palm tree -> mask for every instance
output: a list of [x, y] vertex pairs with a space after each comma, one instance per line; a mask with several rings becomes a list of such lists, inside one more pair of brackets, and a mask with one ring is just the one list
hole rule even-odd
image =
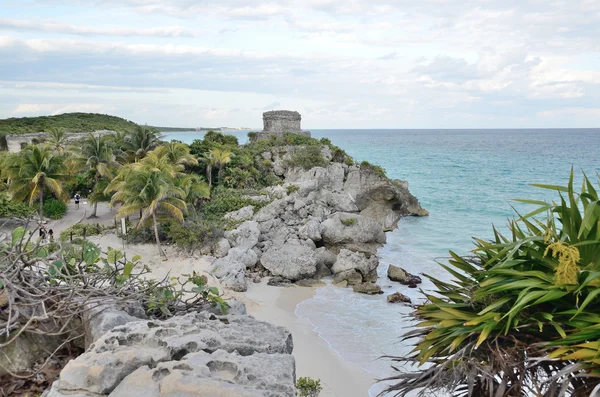
[[160, 245], [157, 216], [167, 214], [181, 222], [183, 221], [184, 213], [187, 209], [184, 199], [185, 194], [182, 190], [174, 185], [172, 179], [168, 173], [143, 167], [136, 167], [130, 166], [122, 168], [119, 174], [107, 187], [105, 193], [116, 192], [111, 199], [111, 205], [118, 203], [122, 204], [117, 213], [117, 217], [124, 217], [141, 210], [141, 216], [137, 226], [138, 230], [151, 219], [154, 227], [156, 242], [160, 255], [166, 259], [166, 255]]
[[116, 159], [121, 163], [127, 163], [127, 140], [128, 132], [118, 132], [118, 131], [111, 134], [107, 135], [107, 138], [109, 142]]
[[59, 128], [50, 128], [48, 131], [48, 144], [56, 151], [61, 154], [64, 152], [66, 145], [67, 141], [67, 137], [65, 131]]
[[145, 157], [147, 153], [157, 147], [160, 143], [160, 134], [156, 131], [143, 126], [139, 126], [125, 139], [125, 148], [129, 156], [130, 162], [136, 162]]
[[[78, 160], [86, 168], [93, 172], [94, 178], [94, 191], [97, 190], [99, 181], [101, 177], [112, 178], [111, 168], [119, 166], [112, 152], [109, 137], [96, 136], [89, 132], [85, 139], [79, 141]], [[96, 217], [97, 209], [97, 205], [102, 195], [95, 194], [96, 199], [92, 200], [93, 204], [93, 210], [90, 218]]]
[[229, 151], [216, 148], [211, 150], [213, 154], [216, 163], [218, 167], [218, 177], [219, 183], [221, 183], [222, 177], [223, 167], [231, 162], [231, 158], [233, 157], [233, 153]]
[[213, 152], [213, 150], [208, 151], [210, 152], [205, 153], [202, 159], [206, 164], [206, 174], [208, 181], [209, 188], [213, 187], [212, 186], [212, 172], [213, 166], [217, 165], [217, 159]]
[[175, 185], [179, 188], [184, 192], [184, 199], [186, 203], [192, 206], [192, 208], [196, 209], [196, 206], [199, 200], [210, 197], [210, 187], [200, 176], [193, 174], [183, 176], [175, 179]]
[[190, 152], [189, 146], [182, 143], [176, 142], [168, 142], [157, 148], [159, 155], [167, 157], [167, 158], [171, 164], [184, 165], [197, 165], [198, 161]]
[[61, 183], [70, 179], [68, 175], [64, 173], [63, 156], [55, 154], [50, 147], [31, 146], [17, 156], [11, 157], [6, 171], [9, 178], [9, 191], [14, 199], [21, 200], [27, 200], [31, 206], [35, 200], [39, 200], [39, 214], [41, 219], [43, 215], [44, 190], [48, 189], [58, 198], [64, 200], [68, 200], [68, 195]]

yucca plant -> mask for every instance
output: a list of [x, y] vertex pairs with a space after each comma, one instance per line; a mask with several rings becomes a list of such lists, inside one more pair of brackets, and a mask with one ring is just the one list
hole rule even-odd
[[[558, 192], [558, 202], [523, 200], [516, 201], [536, 205], [538, 209], [509, 222], [510, 235], [504, 235], [494, 228], [492, 241], [476, 239], [472, 257], [462, 257], [453, 252], [447, 264], [439, 264], [455, 278], [451, 283], [427, 275], [437, 288], [427, 296], [428, 300], [413, 313], [420, 320], [416, 329], [404, 335], [404, 339], [418, 338], [415, 348], [408, 357], [391, 357], [395, 361], [420, 365], [415, 371], [404, 372], [384, 380], [397, 382], [386, 391], [401, 397], [415, 390], [427, 396], [436, 391], [444, 391], [456, 396], [557, 396], [588, 396], [600, 391], [600, 203], [597, 191], [585, 174], [580, 192], [575, 192], [572, 172], [567, 186], [534, 185]], [[535, 218], [546, 213], [543, 219]]]

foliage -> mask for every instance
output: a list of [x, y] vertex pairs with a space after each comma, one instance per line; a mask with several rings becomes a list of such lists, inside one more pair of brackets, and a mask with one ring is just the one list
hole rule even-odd
[[46, 131], [54, 129], [70, 132], [91, 132], [99, 130], [129, 131], [134, 129], [137, 125], [134, 123], [118, 117], [101, 114], [87, 113], [68, 113], [59, 115], [49, 116], [0, 119], [0, 131], [10, 134], [32, 133]]
[[201, 211], [203, 219], [221, 220], [226, 213], [238, 210], [249, 205], [255, 206], [255, 210], [258, 210], [261, 206], [261, 204], [244, 195], [241, 191], [218, 186], [214, 191], [211, 200], [204, 204]]
[[132, 162], [136, 162], [145, 157], [147, 153], [151, 151], [160, 145], [160, 135], [158, 131], [141, 126], [136, 126], [132, 132], [124, 138], [123, 147], [126, 161], [130, 163]]
[[195, 249], [207, 245], [212, 244], [221, 237], [223, 236], [223, 228], [222, 221], [216, 220], [209, 220], [196, 217], [187, 219], [182, 223], [172, 222], [165, 225], [165, 236], [178, 246], [187, 250], [193, 255]]
[[328, 161], [323, 157], [320, 146], [308, 146], [304, 147], [296, 148], [291, 155], [290, 159], [285, 162], [285, 166], [289, 168], [293, 168], [298, 167], [302, 168], [306, 170], [310, 169], [314, 167], [323, 167], [328, 165]]
[[340, 219], [340, 222], [345, 226], [351, 226], [355, 224], [356, 224], [356, 218], [348, 218], [344, 219]]
[[62, 200], [68, 200], [68, 195], [62, 183], [71, 179], [64, 164], [65, 156], [56, 154], [48, 147], [43, 147], [31, 146], [17, 155], [9, 157], [8, 166], [5, 171], [10, 181], [9, 187], [9, 191], [14, 199], [18, 200], [27, 201], [31, 206], [35, 200], [39, 200], [39, 214], [42, 216], [44, 195], [45, 190], [49, 190], [56, 197]]
[[44, 202], [43, 207], [43, 212], [44, 216], [53, 219], [61, 219], [66, 214], [67, 210], [67, 205], [62, 201], [51, 198]]
[[63, 241], [69, 240], [71, 236], [75, 238], [82, 237], [88, 237], [96, 235], [100, 235], [105, 230], [112, 228], [113, 227], [108, 227], [97, 224], [88, 224], [78, 223], [61, 232], [60, 235], [60, 240]]
[[297, 185], [291, 184], [286, 187], [286, 191], [288, 195], [292, 194], [300, 190], [300, 187]]
[[192, 154], [199, 158], [203, 156], [211, 150], [216, 149], [227, 150], [232, 151], [239, 145], [236, 137], [232, 135], [227, 135], [213, 131], [209, 131], [204, 135], [203, 139], [194, 140], [190, 145], [190, 150]]
[[[444, 282], [432, 276], [427, 277], [437, 286], [433, 294], [427, 294], [429, 302], [419, 306], [414, 314], [420, 321], [418, 329], [405, 335], [404, 339], [419, 338], [415, 348], [409, 357], [395, 357], [397, 361], [416, 362], [426, 367], [415, 372], [401, 374], [388, 379], [400, 381], [389, 389], [402, 396], [419, 388], [422, 395], [429, 395], [437, 390], [445, 390], [455, 395], [527, 396], [531, 395], [574, 396], [594, 395], [600, 388], [600, 316], [597, 312], [600, 302], [600, 199], [594, 186], [585, 176], [580, 192], [575, 192], [572, 173], [567, 186], [534, 185], [558, 192], [558, 201], [550, 203], [532, 200], [517, 200], [524, 203], [536, 205], [537, 209], [509, 223], [510, 235], [506, 236], [495, 229], [493, 241], [476, 239], [472, 257], [461, 257], [452, 252], [449, 264], [440, 264], [456, 278], [451, 282]], [[543, 219], [533, 218], [542, 213], [549, 214]]]
[[320, 379], [315, 380], [309, 377], [301, 377], [297, 380], [296, 387], [298, 390], [300, 397], [318, 397], [323, 388], [320, 383]]
[[29, 206], [21, 202], [16, 201], [9, 199], [5, 194], [0, 194], [0, 218], [14, 217], [15, 218], [27, 218], [32, 215], [35, 211]]
[[56, 243], [56, 250], [49, 245], [33, 244], [32, 239], [36, 231], [29, 234], [24, 226], [13, 230], [11, 239], [6, 243], [0, 243], [0, 291], [2, 309], [0, 313], [0, 348], [4, 349], [28, 334], [45, 335], [60, 339], [61, 344], [56, 350], [47, 352], [46, 356], [39, 358], [46, 361], [34, 371], [18, 376], [33, 377], [46, 366], [54, 354], [62, 348], [71, 346], [84, 335], [84, 325], [83, 316], [85, 311], [111, 304], [126, 305], [141, 303], [150, 317], [163, 319], [177, 314], [204, 309], [208, 306], [218, 306], [225, 312], [229, 306], [220, 296], [217, 289], [206, 284], [206, 278], [195, 273], [178, 278], [151, 280], [149, 268], [140, 263], [141, 257], [126, 258], [123, 252], [110, 248], [104, 253], [96, 246], [88, 241], [78, 244]]
[[372, 164], [367, 161], [362, 161], [360, 164], [360, 168], [364, 170], [368, 170], [373, 172], [379, 175], [383, 178], [387, 178], [387, 176], [385, 171], [382, 167], [375, 165]]

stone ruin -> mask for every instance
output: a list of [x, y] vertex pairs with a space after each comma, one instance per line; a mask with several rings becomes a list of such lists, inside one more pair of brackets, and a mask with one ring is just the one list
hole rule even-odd
[[281, 135], [284, 133], [290, 133], [301, 134], [307, 136], [311, 136], [310, 131], [303, 131], [301, 128], [301, 116], [299, 112], [295, 111], [279, 110], [275, 111], [271, 111], [263, 113], [263, 121], [264, 127], [262, 132], [257, 133], [256, 139], [265, 138], [272, 135]]

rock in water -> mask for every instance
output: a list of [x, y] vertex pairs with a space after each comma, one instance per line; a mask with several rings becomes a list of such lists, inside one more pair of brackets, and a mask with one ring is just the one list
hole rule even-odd
[[403, 269], [399, 267], [390, 264], [388, 268], [388, 272], [387, 272], [389, 280], [400, 282], [401, 284], [408, 285], [412, 288], [416, 287], [416, 283], [417, 284], [423, 283], [420, 277], [407, 272]]
[[383, 294], [383, 292], [380, 287], [379, 285], [372, 283], [362, 283], [353, 286], [353, 291], [359, 293], [367, 294], [372, 295], [379, 294]]
[[285, 329], [241, 315], [217, 316], [207, 313], [195, 313], [159, 321], [137, 321], [115, 328], [96, 341], [87, 352], [67, 364], [46, 397], [89, 396], [108, 396], [115, 397], [138, 396], [150, 397], [171, 396], [254, 396], [258, 397], [295, 396], [295, 363], [292, 354], [293, 346], [291, 334]]
[[399, 292], [396, 292], [396, 293], [388, 295], [386, 300], [390, 303], [398, 303], [402, 302], [403, 303], [412, 303], [410, 298], [406, 296]]

